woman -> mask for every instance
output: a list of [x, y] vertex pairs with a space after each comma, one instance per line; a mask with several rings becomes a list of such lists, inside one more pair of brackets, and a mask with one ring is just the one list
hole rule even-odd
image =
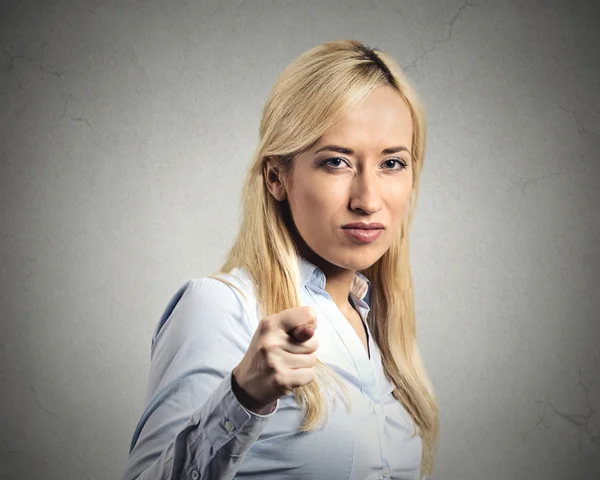
[[434, 394], [419, 355], [416, 340], [408, 234], [417, 195], [424, 154], [425, 120], [419, 100], [392, 58], [355, 41], [333, 41], [307, 51], [286, 68], [279, 77], [264, 108], [258, 146], [243, 190], [243, 219], [238, 237], [218, 275], [188, 280], [173, 297], [160, 320], [152, 341], [152, 358], [147, 390], [147, 406], [134, 435], [125, 479], [378, 479], [382, 478], [417, 479], [432, 471], [438, 432], [438, 412]]

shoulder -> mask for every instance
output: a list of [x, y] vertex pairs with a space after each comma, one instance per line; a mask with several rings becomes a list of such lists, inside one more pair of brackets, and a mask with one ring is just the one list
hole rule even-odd
[[168, 332], [170, 337], [198, 337], [203, 338], [214, 334], [220, 331], [231, 331], [251, 333], [247, 310], [253, 299], [252, 283], [244, 272], [233, 272], [228, 274], [220, 273], [214, 276], [208, 276], [191, 278], [182, 284], [172, 295], [157, 325], [152, 338], [152, 347], [163, 336]]
[[238, 299], [243, 303], [256, 302], [255, 288], [250, 274], [244, 268], [238, 267], [227, 273], [220, 272], [201, 279], [206, 279], [215, 280], [224, 284], [231, 288], [233, 292], [237, 294]]

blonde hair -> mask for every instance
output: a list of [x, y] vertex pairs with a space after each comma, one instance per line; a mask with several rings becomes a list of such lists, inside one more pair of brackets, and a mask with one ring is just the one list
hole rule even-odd
[[[242, 195], [242, 221], [238, 236], [219, 272], [228, 273], [235, 267], [244, 267], [249, 273], [255, 286], [261, 314], [267, 316], [300, 305], [298, 255], [296, 245], [286, 224], [284, 207], [268, 191], [265, 180], [265, 161], [269, 156], [276, 160], [281, 170], [289, 169], [295, 155], [313, 145], [326, 130], [344, 118], [363, 98], [379, 85], [388, 85], [395, 89], [408, 104], [413, 120], [412, 158], [413, 186], [408, 213], [392, 246], [375, 264], [362, 272], [372, 283], [369, 327], [381, 351], [383, 367], [387, 377], [395, 387], [393, 395], [405, 408], [414, 421], [423, 442], [421, 476], [433, 471], [439, 428], [437, 402], [417, 347], [412, 277], [409, 259], [409, 231], [417, 199], [420, 174], [423, 165], [426, 130], [424, 111], [418, 98], [397, 64], [385, 52], [369, 48], [354, 39], [329, 42], [306, 51], [284, 69], [278, 78], [265, 105], [260, 125], [259, 142], [246, 178]], [[301, 430], [308, 431], [316, 428], [329, 412], [320, 385], [331, 386], [331, 379], [341, 384], [332, 368], [319, 361], [316, 367], [316, 380], [294, 390], [295, 399], [305, 412]]]

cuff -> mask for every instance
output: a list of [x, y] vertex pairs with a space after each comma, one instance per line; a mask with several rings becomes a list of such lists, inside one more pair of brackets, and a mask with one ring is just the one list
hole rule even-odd
[[268, 421], [275, 413], [278, 406], [278, 401], [273, 411], [266, 415], [257, 414], [243, 407], [235, 396], [231, 387], [232, 372], [229, 373], [217, 388], [217, 392], [210, 398], [217, 402], [216, 408], [208, 408], [210, 414], [205, 418], [204, 427], [213, 447], [217, 450], [221, 450], [232, 456], [244, 455], [258, 438]]
[[[270, 407], [266, 407], [259, 413], [254, 412], [248, 409], [241, 404], [237, 398], [234, 392], [234, 396], [240, 407], [246, 411], [249, 415], [261, 418], [266, 418], [271, 416], [278, 410], [279, 402], [278, 398], [275, 404]], [[229, 377], [231, 382], [233, 381], [233, 371]], [[230, 384], [230, 390], [231, 388], [231, 383]]]

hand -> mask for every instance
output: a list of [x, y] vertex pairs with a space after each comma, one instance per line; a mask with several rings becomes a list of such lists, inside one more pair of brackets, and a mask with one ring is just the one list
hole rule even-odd
[[315, 377], [314, 366], [317, 360], [316, 353], [318, 343], [314, 333], [316, 326], [316, 315], [312, 307], [297, 307], [284, 310], [261, 320], [246, 353], [240, 363], [233, 369], [233, 390], [240, 403], [249, 410], [259, 413], [276, 402], [278, 398], [290, 393], [292, 389], [310, 383]]

